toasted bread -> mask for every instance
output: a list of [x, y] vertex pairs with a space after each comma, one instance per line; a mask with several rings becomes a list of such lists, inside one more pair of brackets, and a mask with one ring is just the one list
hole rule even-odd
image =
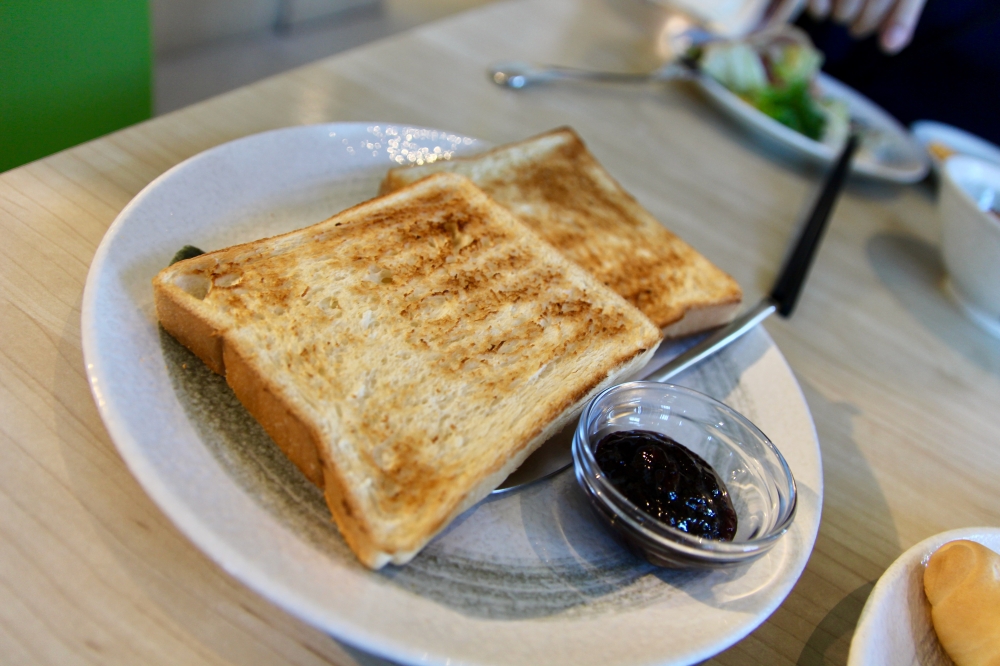
[[479, 156], [391, 169], [382, 183], [381, 192], [390, 192], [436, 172], [449, 171], [465, 175], [569, 258], [638, 307], [670, 338], [690, 334], [729, 322], [739, 309], [742, 293], [739, 284], [678, 237], [666, 229], [606, 172], [571, 128], [561, 128], [527, 140], [493, 149]]
[[322, 488], [336, 524], [358, 558], [368, 567], [405, 563], [454, 518], [489, 493], [538, 446], [567, 423], [594, 394], [647, 361], [660, 341], [660, 332], [641, 312], [561, 255], [463, 176], [442, 173], [392, 194], [361, 204], [312, 227], [180, 261], [153, 279], [157, 314], [164, 328], [225, 378], [239, 399], [308, 478]]

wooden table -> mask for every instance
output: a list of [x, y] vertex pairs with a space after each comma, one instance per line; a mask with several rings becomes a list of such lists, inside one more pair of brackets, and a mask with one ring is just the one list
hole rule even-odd
[[[0, 660], [6, 663], [371, 664], [377, 663], [278, 610], [228, 577], [175, 530], [129, 474], [102, 425], [85, 380], [80, 338], [80, 302], [88, 265], [106, 229], [126, 203], [152, 179], [187, 157], [231, 139], [277, 127], [340, 120], [376, 120], [442, 127], [502, 144], [566, 123], [577, 129], [611, 172], [653, 213], [741, 281], [750, 303], [767, 288], [815, 186], [818, 171], [755, 142], [682, 84], [636, 87], [559, 87], [513, 92], [488, 84], [483, 72], [489, 62], [512, 58], [597, 67], [642, 68], [655, 65], [655, 11], [638, 3], [569, 0], [500, 3], [295, 70], [0, 175], [0, 407]], [[842, 199], [798, 310], [791, 320], [772, 319], [765, 325], [791, 363], [812, 411], [823, 450], [826, 490], [822, 528], [809, 566], [787, 601], [753, 634], [716, 658], [716, 663], [843, 664], [855, 622], [873, 582], [904, 549], [929, 535], [956, 527], [1000, 524], [1000, 344], [966, 321], [943, 293], [933, 188], [853, 181]]]

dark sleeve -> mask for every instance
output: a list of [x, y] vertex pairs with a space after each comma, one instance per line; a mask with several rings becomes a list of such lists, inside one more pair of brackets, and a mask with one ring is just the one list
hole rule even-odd
[[887, 56], [878, 48], [877, 37], [853, 41], [845, 28], [829, 21], [818, 23], [803, 15], [799, 22], [826, 56], [824, 71], [861, 92], [891, 113], [906, 125], [920, 119], [935, 120], [957, 126], [1000, 145], [1000, 3], [996, 0], [929, 0], [914, 35], [912, 43], [896, 56]]

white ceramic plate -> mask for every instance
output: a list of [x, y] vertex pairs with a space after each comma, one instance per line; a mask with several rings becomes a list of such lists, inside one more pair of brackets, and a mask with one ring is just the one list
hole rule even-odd
[[728, 402], [759, 425], [783, 452], [799, 485], [798, 513], [791, 529], [770, 553], [748, 566], [707, 573], [658, 571], [624, 551], [596, 520], [571, 474], [562, 474], [518, 492], [489, 498], [460, 517], [407, 566], [373, 573], [359, 565], [334, 528], [320, 492], [298, 473], [233, 397], [223, 381], [160, 329], [155, 320], [150, 281], [184, 243], [209, 250], [299, 227], [374, 195], [386, 168], [398, 161], [476, 150], [480, 143], [450, 133], [381, 125], [335, 124], [274, 130], [217, 147], [174, 167], [143, 190], [122, 212], [104, 238], [91, 267], [85, 291], [82, 328], [87, 371], [101, 415], [124, 460], [155, 502], [197, 546], [238, 579], [285, 610], [361, 649], [399, 662], [427, 664], [686, 664], [702, 660], [736, 642], [762, 622], [783, 601], [804, 568], [817, 534], [822, 496], [820, 453], [811, 418], [795, 379], [765, 331], [759, 329], [681, 381]]
[[[960, 154], [979, 158], [1000, 165], [1000, 147], [968, 132], [952, 126], [934, 121], [923, 120], [914, 122], [911, 126], [911, 132], [919, 143], [926, 148], [933, 142], [939, 143]], [[942, 161], [935, 157], [933, 153], [929, 153], [935, 165], [939, 167]]]
[[[929, 170], [929, 159], [925, 151], [897, 120], [873, 102], [848, 86], [820, 72], [816, 82], [820, 94], [825, 97], [840, 100], [846, 104], [851, 116], [864, 127], [862, 144], [852, 164], [853, 172], [873, 178], [900, 183], [912, 183], [921, 180]], [[759, 136], [772, 141], [803, 157], [822, 163], [832, 162], [838, 154], [840, 147], [811, 139], [773, 119], [746, 102], [709, 76], [703, 75], [694, 78], [699, 87], [717, 106], [735, 120]]]
[[952, 530], [933, 536], [915, 545], [898, 558], [884, 573], [872, 591], [861, 614], [851, 643], [848, 666], [952, 666], [952, 662], [938, 642], [930, 617], [930, 606], [923, 589], [923, 575], [927, 560], [942, 544], [961, 539], [976, 541], [1000, 553], [1000, 528], [981, 527]]

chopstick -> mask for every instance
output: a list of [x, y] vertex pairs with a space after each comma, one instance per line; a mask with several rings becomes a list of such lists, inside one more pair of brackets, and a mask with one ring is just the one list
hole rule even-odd
[[810, 214], [769, 295], [729, 324], [717, 329], [700, 342], [644, 378], [645, 381], [665, 381], [689, 368], [733, 342], [775, 312], [786, 318], [790, 316], [796, 304], [821, 241], [830, 216], [848, 175], [851, 161], [859, 145], [859, 135], [851, 133], [832, 169], [828, 174]]
[[769, 297], [777, 305], [778, 313], [784, 317], [790, 316], [794, 308], [827, 225], [828, 220], [847, 176], [851, 160], [859, 144], [859, 136], [853, 133], [848, 139], [834, 167], [829, 174], [811, 213], [791, 254], [782, 269]]

